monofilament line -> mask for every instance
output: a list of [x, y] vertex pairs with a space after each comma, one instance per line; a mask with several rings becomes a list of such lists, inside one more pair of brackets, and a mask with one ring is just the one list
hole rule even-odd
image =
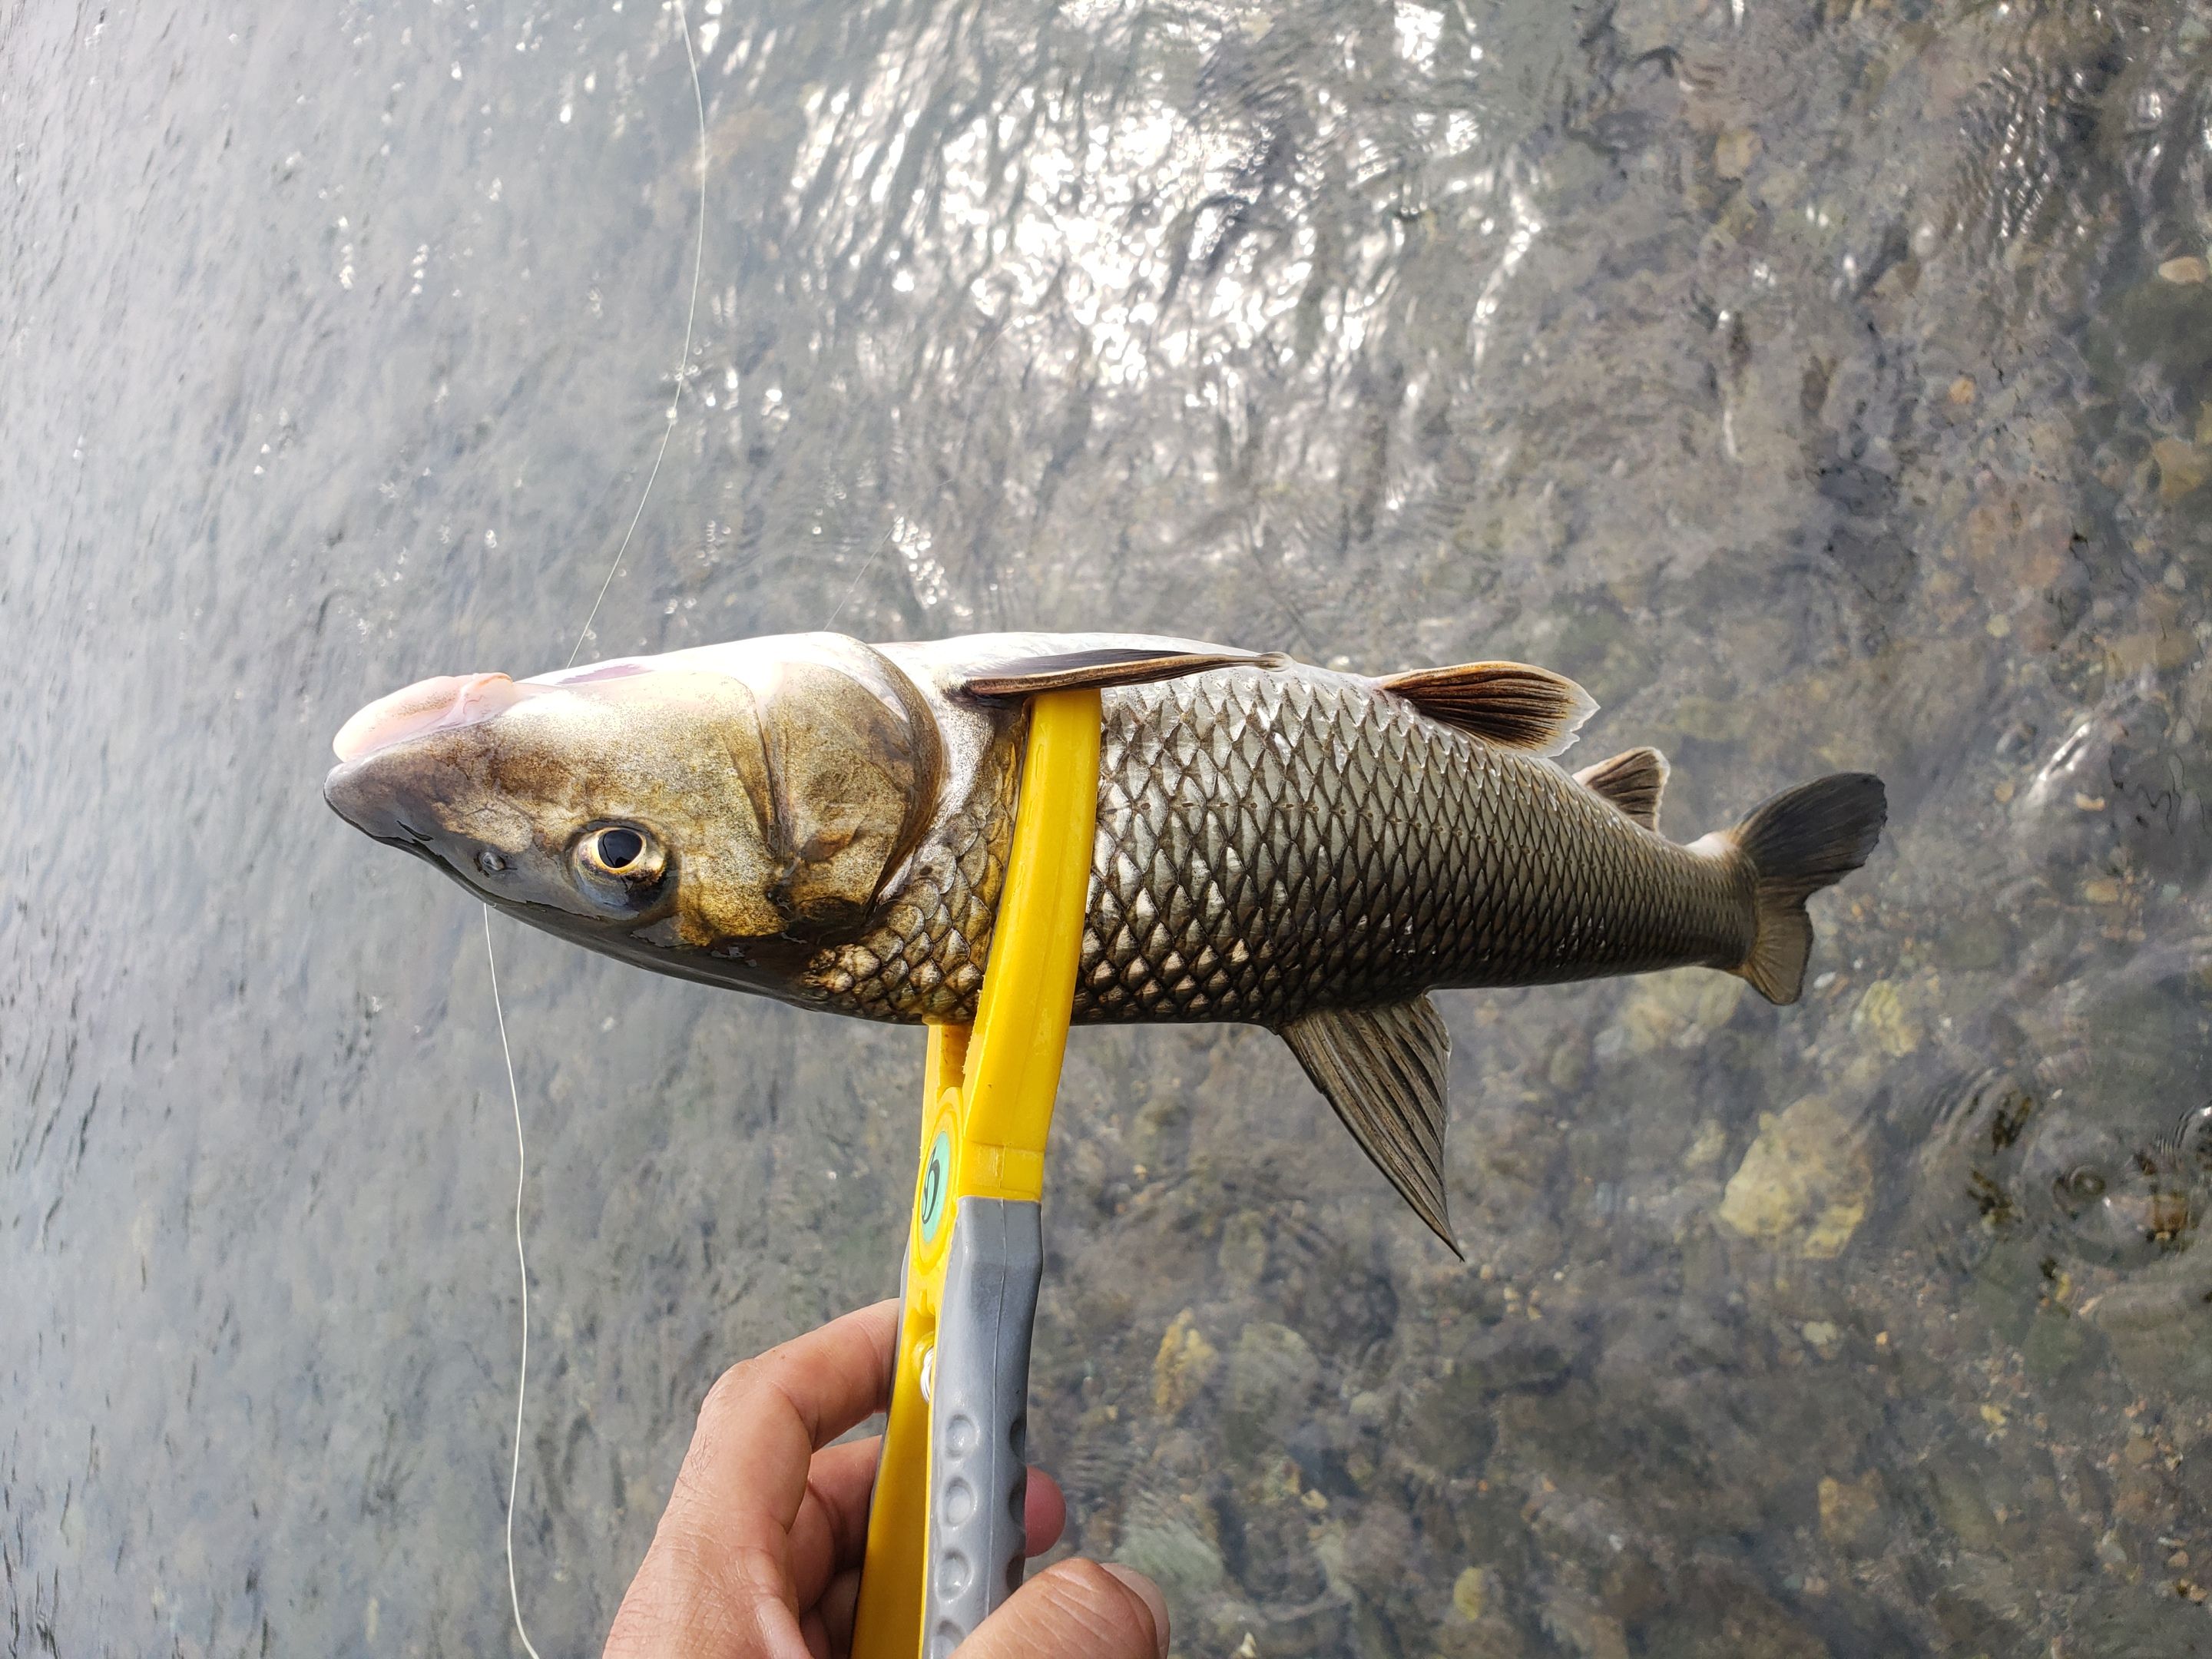
[[504, 1018], [493, 946], [490, 907], [483, 906], [483, 933], [493, 1000], [510, 1093], [518, 1150], [517, 1184], [514, 1213], [515, 1241], [521, 1282], [521, 1351], [505, 1526], [506, 1557], [512, 1610], [517, 1632], [530, 1659], [540, 1659], [525, 1629], [520, 1605], [514, 1542], [514, 1518], [519, 1484], [519, 1465], [526, 1391], [530, 1323], [528, 1272], [524, 1243], [523, 1206], [526, 1173], [526, 1156], [519, 1093]]
[[565, 665], [572, 668], [590, 635], [598, 613], [637, 529], [671, 441], [686, 379], [702, 269], [709, 155], [702, 86], [683, 0], [674, 0], [691, 78], [699, 134], [698, 230], [695, 248], [695, 263], [683, 345], [676, 368], [675, 386], [658, 450], [635, 511]]
[[[521, 1287], [521, 1351], [504, 1531], [511, 1605], [516, 1632], [531, 1659], [541, 1659], [525, 1627], [520, 1603], [514, 1544], [514, 1514], [519, 1490], [520, 1455], [526, 1400], [529, 1334], [529, 1284], [523, 1222], [523, 1206], [526, 1179], [526, 1154], [519, 1092], [499, 989], [489, 906], [483, 906], [484, 940], [495, 1009], [510, 1093], [519, 1152], [514, 1230]], [[596, 617], [636, 531], [671, 441], [685, 384], [702, 272], [709, 153], [702, 90], [684, 0], [673, 0], [692, 84], [699, 144], [698, 228], [684, 338], [677, 365], [674, 388], [655, 457], [631, 519], [565, 665], [573, 667], [590, 635]]]

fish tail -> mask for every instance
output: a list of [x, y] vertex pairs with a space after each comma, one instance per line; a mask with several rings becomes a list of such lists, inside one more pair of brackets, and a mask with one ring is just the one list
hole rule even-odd
[[1776, 795], [1759, 805], [1723, 837], [1749, 864], [1753, 879], [1753, 938], [1745, 961], [1732, 969], [1771, 1002], [1785, 1005], [1798, 1000], [1814, 934], [1805, 900], [1863, 865], [1877, 843], [1887, 817], [1886, 791], [1879, 777], [1852, 772], [1826, 776]]

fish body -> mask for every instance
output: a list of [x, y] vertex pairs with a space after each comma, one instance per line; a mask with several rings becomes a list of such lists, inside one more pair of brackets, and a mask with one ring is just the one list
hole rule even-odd
[[1440, 1169], [1447, 1039], [1430, 990], [1547, 983], [1696, 964], [1741, 974], [1774, 1001], [1795, 1000], [1812, 937], [1803, 900], [1864, 860], [1882, 826], [1881, 785], [1847, 774], [1778, 796], [1734, 829], [1682, 846], [1656, 831], [1664, 759], [1638, 749], [1571, 776], [1553, 759], [1595, 706], [1571, 681], [1521, 664], [1481, 664], [1372, 679], [1196, 641], [1143, 636], [1008, 635], [874, 646], [827, 635], [776, 637], [595, 665], [517, 684], [496, 675], [426, 682], [365, 708], [341, 733], [327, 798], [367, 832], [424, 856], [487, 901], [543, 927], [644, 966], [848, 1015], [906, 1023], [973, 1018], [1012, 837], [1030, 694], [1077, 684], [1101, 688], [1103, 723], [1097, 811], [1074, 1021], [1245, 1021], [1279, 1031], [1370, 1154], [1448, 1243]]

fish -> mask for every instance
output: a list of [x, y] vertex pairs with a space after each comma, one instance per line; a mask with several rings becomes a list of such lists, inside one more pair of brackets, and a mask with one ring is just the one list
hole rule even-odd
[[1798, 998], [1814, 938], [1807, 900], [1865, 864], [1887, 821], [1885, 787], [1869, 773], [1835, 774], [1771, 797], [1733, 827], [1680, 844], [1659, 832], [1668, 762], [1641, 746], [1571, 773], [1557, 760], [1597, 706], [1573, 680], [1529, 664], [1486, 661], [1370, 678], [1206, 641], [1119, 634], [997, 634], [880, 645], [819, 633], [773, 636], [606, 661], [519, 681], [495, 672], [428, 678], [367, 705], [338, 732], [324, 795], [339, 815], [372, 837], [426, 860], [486, 903], [555, 935], [648, 969], [843, 1015], [902, 1024], [971, 1021], [984, 975], [1018, 805], [1028, 699], [1045, 691], [1096, 687], [1103, 707], [1097, 813], [1073, 1023], [1244, 1022], [1277, 1032], [1370, 1158], [1435, 1234], [1455, 1249], [1443, 1174], [1449, 1038], [1433, 991], [1555, 983], [1698, 964], [1741, 976], [1775, 1004]]

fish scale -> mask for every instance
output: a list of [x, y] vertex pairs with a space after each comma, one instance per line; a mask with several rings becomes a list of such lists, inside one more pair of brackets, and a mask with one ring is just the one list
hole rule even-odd
[[[1733, 965], [1747, 947], [1747, 898], [1740, 872], [1640, 829], [1546, 759], [1510, 754], [1431, 719], [1366, 679], [1296, 668], [1229, 671], [1104, 693], [1097, 840], [1073, 1017], [1079, 1022], [1231, 1020], [1281, 1026], [1313, 1007], [1380, 1006], [1440, 986], [1519, 985], [1707, 960]], [[859, 944], [828, 951], [810, 977], [819, 1000], [843, 1012], [898, 1021], [972, 1018], [1012, 827], [1018, 724], [1011, 722], [981, 785], [886, 897], [882, 924]]]
[[1282, 1025], [1313, 1007], [1373, 1006], [1409, 998], [1431, 987], [1523, 984], [1705, 959], [1733, 966], [1747, 947], [1747, 898], [1738, 872], [1643, 830], [1547, 761], [1510, 754], [1422, 715], [1407, 702], [1350, 677], [1293, 671], [1232, 670], [1105, 694], [1097, 849], [1073, 1016], [1079, 1021], [1227, 1019]]

